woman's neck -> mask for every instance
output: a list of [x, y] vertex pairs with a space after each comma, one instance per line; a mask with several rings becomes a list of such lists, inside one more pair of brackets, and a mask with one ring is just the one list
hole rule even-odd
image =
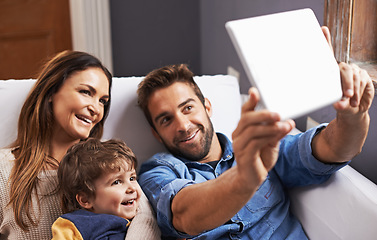
[[49, 152], [50, 157], [54, 158], [59, 164], [60, 162], [70, 147], [79, 142], [81, 140], [76, 140], [74, 141], [52, 141]]

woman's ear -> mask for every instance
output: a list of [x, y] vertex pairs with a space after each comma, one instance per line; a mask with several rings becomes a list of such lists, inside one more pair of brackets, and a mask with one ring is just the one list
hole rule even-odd
[[80, 206], [88, 210], [90, 210], [91, 209], [93, 205], [92, 206], [91, 200], [86, 194], [81, 192], [81, 193], [76, 194], [76, 199], [79, 204], [80, 204]]

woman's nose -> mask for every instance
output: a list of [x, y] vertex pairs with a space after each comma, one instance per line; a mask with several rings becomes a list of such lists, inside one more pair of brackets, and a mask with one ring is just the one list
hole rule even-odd
[[96, 115], [100, 114], [100, 110], [101, 112], [99, 104], [92, 102], [94, 103], [89, 104], [88, 108], [91, 114]]

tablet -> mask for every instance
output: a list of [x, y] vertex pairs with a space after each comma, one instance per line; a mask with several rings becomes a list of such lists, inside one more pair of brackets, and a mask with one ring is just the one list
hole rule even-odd
[[225, 24], [226, 28], [252, 86], [256, 87], [261, 95], [261, 99], [258, 105], [258, 109], [266, 109], [270, 111], [279, 113], [282, 119], [291, 119], [299, 117], [331, 104], [341, 99], [342, 95], [339, 67], [331, 49], [328, 44], [317, 19], [310, 8], [301, 9], [262, 16], [230, 21]]

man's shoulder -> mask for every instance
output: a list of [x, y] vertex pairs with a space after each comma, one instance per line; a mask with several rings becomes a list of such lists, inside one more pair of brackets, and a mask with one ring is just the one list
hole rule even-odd
[[164, 166], [170, 168], [175, 168], [180, 165], [185, 165], [183, 161], [168, 152], [159, 152], [161, 153], [157, 153], [147, 160], [146, 162], [142, 163], [140, 170], [140, 174], [147, 171], [159, 166]]

